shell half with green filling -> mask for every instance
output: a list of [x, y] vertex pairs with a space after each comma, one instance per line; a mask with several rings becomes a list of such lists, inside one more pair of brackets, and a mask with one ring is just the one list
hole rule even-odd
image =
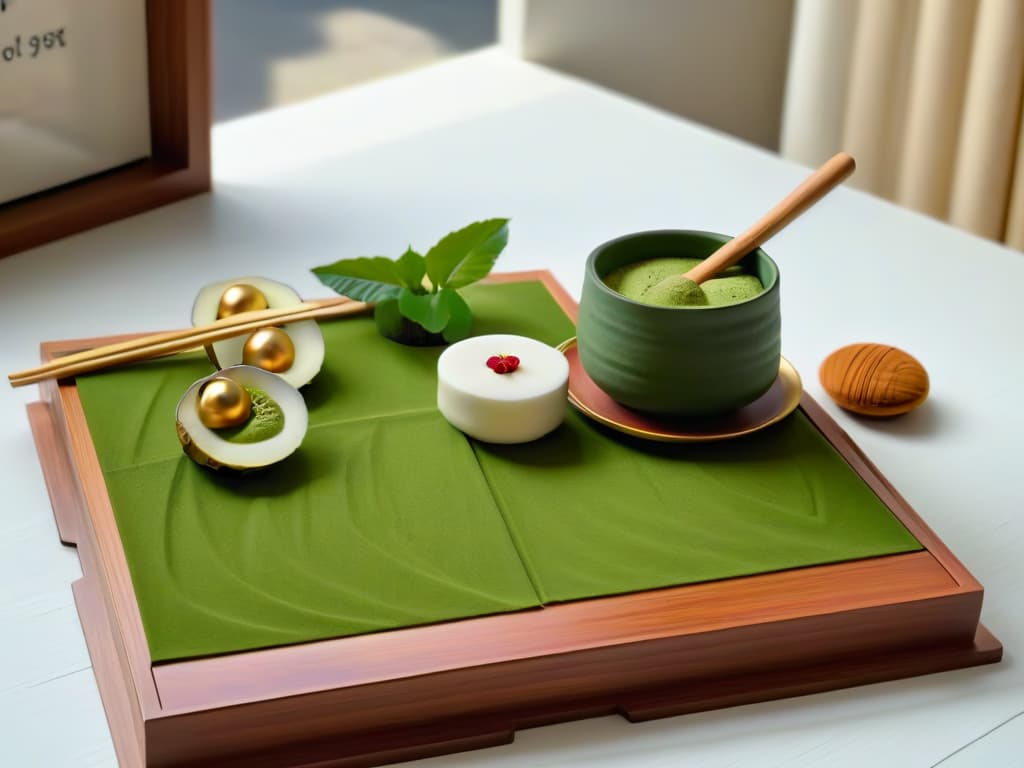
[[[296, 451], [304, 439], [308, 425], [308, 411], [301, 394], [280, 376], [252, 366], [239, 365], [223, 369], [190, 385], [178, 403], [176, 415], [178, 437], [186, 454], [195, 462], [213, 469], [251, 470], [271, 465], [284, 459]], [[249, 391], [254, 406], [246, 424], [224, 429], [211, 429], [201, 422], [198, 407], [199, 394], [204, 384], [216, 377], [230, 378]]]
[[[221, 298], [226, 290], [233, 285], [249, 285], [262, 292], [270, 309], [285, 308], [302, 303], [302, 299], [293, 288], [278, 282], [257, 276], [245, 276], [212, 283], [203, 287], [199, 292], [193, 306], [192, 315], [192, 325], [204, 325], [216, 321]], [[277, 374], [297, 388], [309, 383], [321, 369], [325, 354], [323, 334], [315, 320], [306, 320], [280, 326], [290, 337], [295, 349], [295, 359], [290, 368]], [[207, 354], [212, 363], [219, 368], [241, 364], [243, 357], [243, 348], [249, 334], [216, 341], [206, 347]]]

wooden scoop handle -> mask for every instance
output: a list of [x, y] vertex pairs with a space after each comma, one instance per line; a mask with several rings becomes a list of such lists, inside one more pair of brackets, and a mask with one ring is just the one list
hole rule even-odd
[[731, 266], [779, 232], [851, 174], [855, 168], [854, 157], [841, 151], [828, 160], [787, 196], [744, 232], [721, 246], [718, 250], [682, 276], [699, 284]]

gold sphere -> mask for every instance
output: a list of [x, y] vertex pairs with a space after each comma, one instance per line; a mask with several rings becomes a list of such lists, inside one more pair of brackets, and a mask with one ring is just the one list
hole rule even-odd
[[247, 390], [235, 381], [225, 377], [215, 377], [206, 382], [199, 390], [197, 404], [200, 421], [208, 428], [215, 429], [237, 426], [246, 423], [251, 413], [251, 398]]
[[242, 363], [255, 366], [271, 372], [278, 373], [288, 370], [293, 364], [295, 359], [295, 349], [292, 340], [284, 330], [276, 327], [266, 327], [256, 331], [247, 339], [243, 347]]
[[235, 284], [228, 287], [222, 295], [218, 306], [217, 315], [218, 319], [245, 312], [260, 310], [268, 308], [268, 303], [264, 294], [257, 288], [248, 284]]

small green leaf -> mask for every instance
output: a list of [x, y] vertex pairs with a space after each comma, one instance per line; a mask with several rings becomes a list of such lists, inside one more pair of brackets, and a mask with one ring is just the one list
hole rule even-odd
[[399, 308], [397, 299], [388, 299], [377, 304], [374, 310], [374, 320], [379, 333], [386, 337], [391, 338], [397, 335], [402, 331], [403, 319]]
[[389, 284], [400, 284], [401, 276], [396, 266], [395, 261], [383, 256], [376, 256], [372, 257], [362, 257], [340, 260], [332, 264], [319, 267], [312, 269], [317, 274], [335, 274], [341, 276], [359, 278]]
[[320, 281], [340, 294], [356, 300], [374, 302], [396, 297], [401, 289], [402, 279], [395, 262], [385, 257], [363, 257], [351, 259], [341, 260], [332, 264], [314, 268], [312, 271]]
[[425, 258], [420, 254], [414, 251], [410, 246], [404, 254], [395, 263], [396, 270], [403, 285], [414, 292], [423, 292], [423, 278], [426, 273], [426, 267]]
[[434, 285], [441, 287], [459, 288], [485, 277], [490, 271], [496, 259], [507, 243], [508, 236], [507, 219], [497, 218], [473, 223], [442, 238], [425, 256], [427, 274]]
[[446, 288], [439, 293], [445, 300], [448, 308], [450, 317], [447, 325], [443, 330], [443, 337], [449, 344], [468, 337], [472, 328], [473, 320], [472, 312], [469, 306], [461, 296], [454, 289]]
[[446, 298], [442, 293], [419, 295], [414, 294], [408, 288], [403, 288], [399, 294], [398, 305], [402, 315], [420, 325], [430, 333], [440, 333], [448, 323], [450, 315]]

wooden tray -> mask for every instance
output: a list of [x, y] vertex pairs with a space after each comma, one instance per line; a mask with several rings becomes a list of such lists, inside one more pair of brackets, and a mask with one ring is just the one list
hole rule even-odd
[[[527, 611], [188, 661], [152, 664], [115, 519], [73, 380], [41, 384], [42, 400], [27, 407], [62, 542], [77, 546], [84, 576], [72, 587], [118, 757], [123, 765], [353, 766], [372, 765], [506, 743], [522, 728], [612, 713], [636, 721], [911, 676], [999, 661], [1003, 647], [979, 622], [984, 590], [822, 408], [805, 394], [799, 406], [924, 547], [924, 551], [562, 604]], [[495, 280], [540, 279], [574, 320], [576, 304], [548, 272], [502, 275]], [[111, 339], [43, 343], [42, 360]]]

